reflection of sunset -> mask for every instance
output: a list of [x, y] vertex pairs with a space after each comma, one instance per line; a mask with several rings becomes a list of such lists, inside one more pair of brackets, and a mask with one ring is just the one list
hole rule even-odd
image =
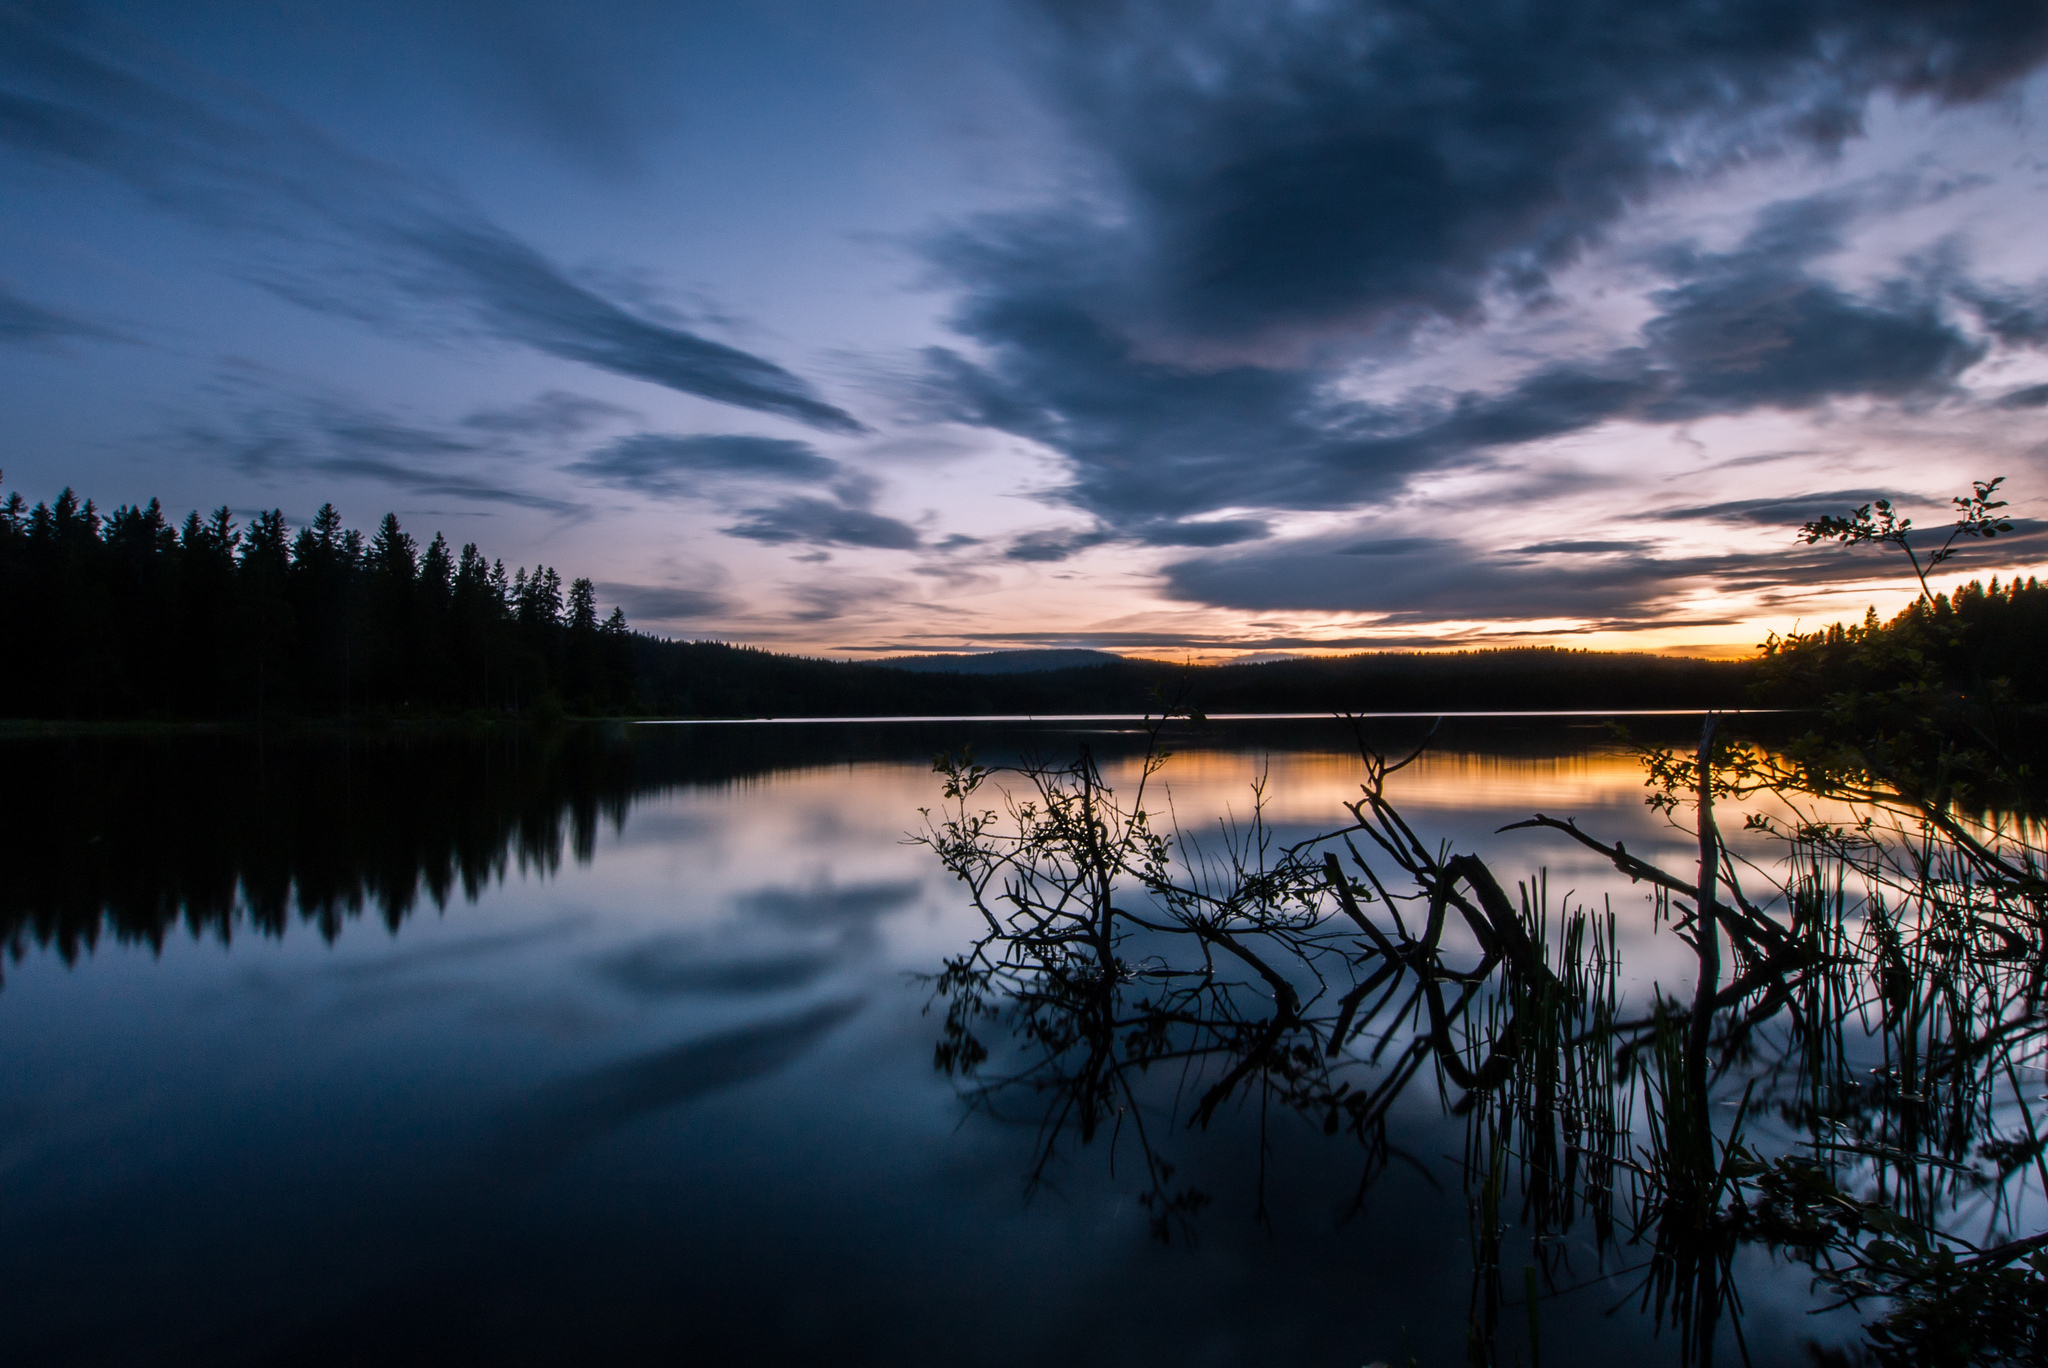
[[[1454, 751], [1426, 754], [1388, 780], [1389, 793], [1402, 808], [1417, 812], [1446, 810], [1461, 813], [1579, 809], [1641, 802], [1644, 769], [1635, 754], [1612, 746], [1570, 756], [1520, 756]], [[1357, 799], [1364, 771], [1358, 755], [1333, 752], [1275, 754], [1261, 758], [1244, 753], [1205, 751], [1175, 754], [1151, 782], [1169, 791], [1185, 817], [1191, 803], [1205, 810], [1247, 812], [1250, 786], [1264, 767], [1266, 811], [1270, 820], [1291, 823], [1324, 823], [1343, 818], [1343, 804]], [[1120, 794], [1133, 790], [1141, 774], [1137, 760], [1105, 767], [1104, 777]]]

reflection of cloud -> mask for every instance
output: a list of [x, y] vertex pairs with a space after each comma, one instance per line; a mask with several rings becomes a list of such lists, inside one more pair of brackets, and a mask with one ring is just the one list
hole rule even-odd
[[783, 886], [760, 889], [737, 898], [738, 907], [744, 914], [782, 927], [801, 930], [836, 929], [871, 923], [912, 903], [922, 892], [921, 880], [871, 882], [845, 885], [820, 884], [807, 888]]
[[593, 923], [589, 914], [579, 914], [534, 927], [466, 937], [452, 941], [401, 945], [380, 956], [336, 962], [324, 970], [339, 980], [358, 981], [383, 978], [423, 968], [438, 968], [524, 949], [582, 931]]
[[846, 957], [847, 947], [791, 950], [748, 956], [713, 953], [701, 939], [687, 936], [664, 936], [630, 946], [602, 958], [596, 970], [608, 983], [638, 997], [657, 998], [693, 993], [748, 994], [781, 992], [804, 987], [831, 972]]
[[323, 264], [266, 262], [251, 268], [259, 282], [310, 308], [385, 324], [453, 309], [484, 334], [648, 383], [838, 431], [864, 430], [850, 414], [816, 397], [807, 382], [770, 361], [627, 311], [573, 279], [536, 249], [502, 229], [447, 190], [346, 151], [302, 123], [252, 100], [178, 81], [168, 69], [113, 48], [103, 34], [10, 12], [0, 18], [0, 144], [39, 161], [90, 169], [122, 182], [168, 213], [298, 250]]
[[582, 1074], [544, 1088], [526, 1099], [512, 1118], [490, 1158], [514, 1171], [536, 1169], [561, 1159], [631, 1121], [777, 1072], [813, 1048], [823, 1037], [862, 1008], [865, 999], [854, 998], [825, 1003], [798, 1013], [711, 1035]]

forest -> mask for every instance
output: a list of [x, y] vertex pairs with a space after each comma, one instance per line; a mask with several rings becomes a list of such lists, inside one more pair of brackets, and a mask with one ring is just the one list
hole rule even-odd
[[508, 571], [501, 561], [487, 562], [473, 543], [455, 552], [438, 533], [423, 550], [389, 513], [371, 537], [343, 527], [331, 503], [295, 533], [278, 511], [262, 512], [240, 527], [225, 507], [173, 526], [156, 500], [102, 514], [67, 488], [54, 502], [29, 508], [17, 491], [0, 507], [0, 628], [9, 644], [9, 666], [0, 673], [0, 717], [69, 719], [263, 719], [273, 717], [435, 716], [474, 712], [521, 716], [611, 712], [632, 704], [632, 647], [622, 613], [600, 622], [590, 580], [563, 581], [550, 566]]
[[370, 537], [343, 526], [331, 503], [296, 531], [274, 510], [239, 525], [226, 507], [172, 524], [157, 501], [102, 512], [70, 490], [31, 508], [17, 492], [0, 505], [0, 616], [10, 663], [0, 675], [0, 718], [81, 720], [389, 719], [472, 717], [543, 720], [567, 716], [770, 717], [1149, 713], [1167, 705], [1200, 713], [1819, 707], [1845, 692], [1862, 697], [1899, 680], [2019, 707], [2048, 702], [2048, 594], [2037, 580], [1967, 584], [1947, 596], [1929, 595], [1888, 622], [1877, 618], [1762, 643], [1757, 660], [1721, 661], [1543, 647], [1437, 652], [1390, 651], [1207, 667], [1138, 658], [1003, 675], [797, 657], [712, 641], [673, 640], [632, 631], [619, 609], [600, 620], [591, 579], [564, 580], [552, 566], [508, 569], [470, 543], [455, 551], [438, 532], [424, 548], [388, 513]]

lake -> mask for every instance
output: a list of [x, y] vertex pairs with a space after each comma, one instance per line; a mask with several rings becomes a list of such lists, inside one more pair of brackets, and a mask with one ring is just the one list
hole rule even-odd
[[[243, 733], [8, 740], [1, 913], [11, 948], [0, 996], [0, 1292], [11, 1361], [36, 1364], [347, 1363], [1291, 1364], [1464, 1363], [1473, 1274], [1472, 1216], [1460, 1174], [1463, 1129], [1430, 1085], [1412, 1088], [1391, 1114], [1393, 1157], [1363, 1190], [1357, 1144], [1252, 1104], [1224, 1109], [1203, 1132], [1167, 1125], [1161, 1145], [1210, 1200], [1189, 1228], [1155, 1240], [1126, 1142], [1064, 1148], [1032, 1189], [1037, 1115], [975, 1113], [934, 1062], [933, 973], [982, 928], [929, 849], [905, 842], [940, 796], [931, 755], [967, 743], [990, 765], [1090, 750], [1112, 787], [1134, 786], [1146, 739], [1131, 723], [1092, 721], [606, 726], [548, 734], [259, 738]], [[1691, 954], [1603, 857], [1549, 833], [1495, 829], [1542, 810], [1682, 869], [1693, 838], [1645, 806], [1639, 760], [1596, 718], [1503, 717], [1450, 723], [1389, 788], [1419, 833], [1483, 853], [1505, 880], [1545, 877], [1551, 898], [1612, 908], [1627, 991], [1690, 990]], [[1251, 782], [1264, 775], [1267, 821], [1288, 841], [1339, 825], [1362, 772], [1352, 733], [1335, 720], [1220, 721], [1175, 727], [1153, 792], [1187, 836], [1248, 815]], [[1536, 1335], [1551, 1362], [1678, 1362], [1679, 1340], [1639, 1306], [1633, 1259], [1573, 1238], [1554, 1241]], [[1811, 1315], [1806, 1272], [1752, 1250], [1738, 1261], [1742, 1341], [1756, 1364], [1810, 1363], [1806, 1345], [1854, 1338], [1852, 1317]], [[1685, 745], [1697, 718], [1635, 718], [1637, 736]], [[1512, 1232], [1500, 1263], [1515, 1290], [1528, 1254]], [[1390, 747], [1415, 739], [1418, 721], [1369, 723]]]

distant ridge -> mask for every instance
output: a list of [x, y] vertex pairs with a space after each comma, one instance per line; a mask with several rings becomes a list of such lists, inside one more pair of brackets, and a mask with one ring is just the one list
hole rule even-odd
[[644, 714], [681, 718], [946, 716], [1155, 712], [1165, 705], [1212, 715], [1235, 713], [1636, 709], [1741, 707], [1756, 672], [1752, 661], [1720, 661], [1533, 647], [1438, 653], [1374, 653], [1229, 665], [1194, 665], [1085, 650], [1013, 651], [853, 663], [791, 656], [719, 643], [675, 641], [636, 635], [639, 705]]
[[1124, 658], [1113, 653], [1079, 648], [1045, 648], [1012, 650], [965, 654], [933, 654], [881, 658], [866, 663], [892, 669], [926, 673], [989, 675], [996, 674], [1020, 674], [1120, 664]]

